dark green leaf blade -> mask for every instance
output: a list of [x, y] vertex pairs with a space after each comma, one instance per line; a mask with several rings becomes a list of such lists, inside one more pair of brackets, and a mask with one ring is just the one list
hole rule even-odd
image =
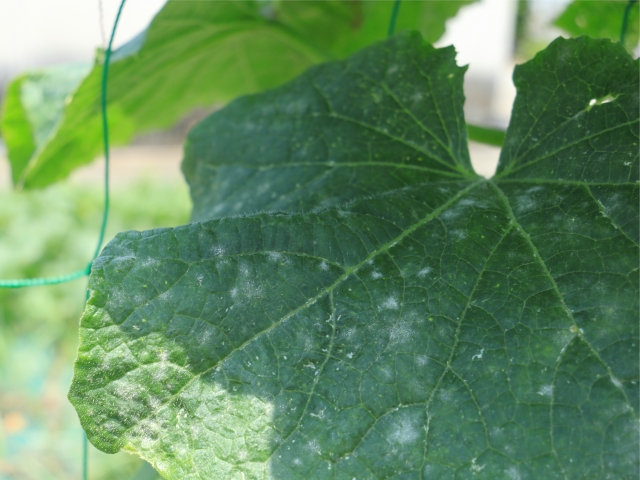
[[[166, 478], [346, 479], [413, 478], [634, 478], [638, 473], [638, 250], [631, 226], [639, 211], [626, 198], [637, 194], [637, 185], [626, 180], [619, 184], [504, 174], [492, 181], [469, 176], [431, 178], [390, 187], [322, 208], [312, 200], [306, 208], [210, 220], [172, 229], [120, 234], [95, 262], [90, 284], [92, 295], [81, 323], [81, 340], [70, 397], [92, 442], [108, 452], [124, 448], [144, 456]], [[353, 107], [367, 103], [387, 74], [383, 62], [371, 55], [372, 70], [380, 69], [370, 90], [351, 85]], [[424, 55], [425, 49], [408, 35], [371, 47], [368, 53], [399, 49]], [[300, 123], [295, 117], [267, 124], [258, 144], [269, 146], [269, 124], [276, 135], [285, 123]], [[379, 149], [400, 165], [404, 160], [396, 142]], [[252, 109], [244, 109], [246, 123], [266, 104], [258, 95]], [[521, 103], [516, 105], [511, 132], [517, 142]], [[313, 70], [313, 79], [342, 66], [339, 62]], [[534, 99], [546, 91], [541, 87], [518, 93]], [[413, 66], [413, 57], [398, 51], [393, 57]], [[566, 43], [575, 54], [585, 49], [580, 40]], [[572, 173], [584, 157], [566, 157]], [[371, 173], [355, 170], [352, 180], [362, 182]], [[559, 96], [560, 109], [573, 106], [573, 99]], [[437, 118], [437, 110], [424, 106], [423, 116]], [[635, 138], [630, 134], [620, 140], [624, 149]], [[306, 139], [315, 138], [317, 129], [306, 127]], [[238, 145], [249, 140], [238, 134]], [[544, 118], [554, 128], [555, 117]]]
[[518, 93], [496, 175], [497, 178], [521, 178], [613, 183], [637, 182], [638, 176], [638, 60], [633, 60], [620, 45], [609, 41], [581, 37], [575, 40], [556, 39], [549, 47], [526, 64], [516, 67], [514, 80]]
[[[437, 51], [415, 34], [395, 36], [383, 46], [369, 47], [345, 61], [314, 67], [293, 81], [275, 90], [251, 97], [244, 97], [212, 115], [193, 129], [186, 144], [183, 170], [190, 185], [194, 203], [193, 220], [198, 221], [228, 215], [261, 211], [308, 211], [421, 182], [475, 177], [469, 159], [462, 106], [464, 98], [462, 87], [464, 69], [455, 65], [455, 51], [451, 47]], [[251, 138], [251, 142], [238, 141], [239, 138]]]
[[[553, 403], [551, 418], [552, 436], [557, 457], [565, 476], [576, 479], [588, 471], [592, 476], [630, 478], [637, 475], [637, 458], [628, 445], [638, 445], [638, 430], [633, 425], [638, 414], [638, 182], [639, 178], [638, 137], [638, 62], [630, 58], [619, 44], [582, 37], [576, 40], [558, 39], [529, 63], [517, 68], [514, 77], [518, 93], [495, 181], [511, 210], [514, 223], [536, 253], [577, 334], [559, 356], [551, 392]], [[587, 441], [576, 442], [576, 438], [600, 439], [607, 447], [603, 450]]]

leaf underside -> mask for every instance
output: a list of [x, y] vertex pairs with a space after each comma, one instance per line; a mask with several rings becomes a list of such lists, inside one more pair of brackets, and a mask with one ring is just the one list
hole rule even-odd
[[456, 67], [453, 48], [434, 49], [415, 33], [396, 36], [341, 61], [314, 67], [287, 85], [267, 93], [239, 99], [195, 127], [187, 143], [184, 170], [194, 198], [194, 223], [178, 228], [119, 234], [94, 263], [90, 283], [92, 294], [81, 322], [81, 339], [70, 398], [92, 443], [104, 451], [131, 450], [148, 460], [168, 479], [319, 479], [518, 478], [637, 478], [638, 466], [638, 66], [620, 46], [600, 39], [557, 40], [531, 61], [517, 68], [514, 77], [518, 93], [496, 177], [488, 181], [477, 176], [470, 166], [465, 133], [462, 85], [464, 68]]
[[[384, 36], [394, 1], [356, 2], [351, 0], [289, 1], [282, 2], [249, 0], [188, 2], [180, 0], [170, 0], [152, 21], [150, 27], [114, 53], [110, 69], [108, 89], [110, 144], [124, 145], [141, 133], [169, 127], [196, 108], [212, 108], [243, 94], [261, 91], [279, 85], [319, 62], [343, 57]], [[29, 138], [24, 129], [38, 130], [30, 116], [23, 113], [23, 104], [28, 101], [17, 85], [8, 90], [8, 98], [13, 108], [5, 114], [18, 118], [4, 124], [14, 183], [25, 188], [41, 188], [64, 178], [72, 171], [96, 158], [102, 150], [102, 128], [99, 103], [103, 65], [98, 61], [90, 73], [78, 77], [69, 89], [69, 102], [43, 99], [35, 110], [36, 114], [55, 112], [51, 134], [35, 148], [25, 151], [24, 142]], [[443, 34], [445, 21], [471, 0], [452, 2], [407, 2], [398, 21], [398, 30], [415, 29], [423, 31], [432, 42]], [[44, 88], [55, 89], [64, 84], [47, 70]]]

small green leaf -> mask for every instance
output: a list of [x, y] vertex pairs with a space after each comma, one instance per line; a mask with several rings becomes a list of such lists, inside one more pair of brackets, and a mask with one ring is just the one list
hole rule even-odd
[[[320, 65], [272, 93], [239, 99], [201, 124], [190, 137], [185, 168], [193, 187], [196, 222], [183, 227], [119, 234], [94, 263], [90, 283], [92, 294], [81, 322], [80, 346], [69, 396], [92, 443], [107, 452], [125, 449], [145, 457], [165, 478], [325, 479], [456, 478], [635, 478], [638, 474], [638, 63], [609, 41], [559, 39], [516, 72], [517, 98], [498, 173], [492, 181], [479, 178], [470, 170], [462, 116], [462, 69], [454, 65], [452, 49], [435, 50], [413, 33], [375, 44], [344, 61]], [[266, 182], [284, 197], [273, 204], [257, 189]], [[616, 74], [598, 74], [600, 65], [618, 57]], [[597, 103], [605, 95], [616, 100]]]
[[82, 79], [86, 76], [90, 68], [89, 64], [69, 64], [29, 73], [16, 78], [8, 87], [1, 118], [3, 138], [8, 148], [8, 154], [12, 169], [13, 183], [19, 183], [24, 170], [33, 156], [37, 154], [38, 149], [42, 149], [56, 132], [61, 122], [65, 107]]

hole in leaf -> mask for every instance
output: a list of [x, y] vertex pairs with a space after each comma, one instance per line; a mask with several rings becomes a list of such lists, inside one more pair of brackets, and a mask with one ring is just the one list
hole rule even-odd
[[469, 147], [470, 157], [472, 165], [476, 173], [486, 178], [491, 178], [495, 173], [497, 167], [500, 154], [500, 148], [495, 146], [469, 141]]

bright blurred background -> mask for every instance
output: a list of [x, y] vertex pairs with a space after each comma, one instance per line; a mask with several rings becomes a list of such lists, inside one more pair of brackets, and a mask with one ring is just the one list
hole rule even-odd
[[[82, 433], [75, 412], [66, 399], [77, 342], [77, 326], [84, 302], [85, 279], [61, 285], [0, 291], [0, 480], [81, 479]], [[65, 273], [83, 268], [95, 247], [103, 205], [102, 174], [103, 164], [99, 161], [75, 172], [70, 178], [43, 190], [16, 192], [10, 188], [9, 165], [0, 139], [0, 278], [22, 278]], [[482, 0], [462, 8], [458, 16], [449, 21], [438, 46], [455, 44], [460, 64], [470, 64], [465, 83], [467, 118], [475, 124], [506, 128], [515, 92], [510, 78], [515, 64], [526, 61], [562, 32], [550, 24], [566, 7], [569, 0]], [[102, 0], [102, 16], [98, 1], [62, 0], [38, 0], [0, 1], [0, 93], [9, 80], [20, 72], [66, 62], [91, 61], [111, 27], [119, 0]], [[182, 141], [197, 115], [182, 122], [169, 132], [145, 135], [128, 147], [114, 149], [112, 164], [112, 205], [107, 240], [120, 231], [178, 225], [188, 222], [190, 205], [187, 188], [179, 169]], [[156, 478], [153, 471], [140, 469], [142, 461], [125, 453], [106, 455], [90, 447], [90, 479], [149, 480]], [[115, 44], [122, 45], [146, 26], [165, 1], [161, 0], [129, 0], [125, 7]], [[489, 177], [494, 172], [500, 149], [473, 143], [470, 150], [476, 171]]]

